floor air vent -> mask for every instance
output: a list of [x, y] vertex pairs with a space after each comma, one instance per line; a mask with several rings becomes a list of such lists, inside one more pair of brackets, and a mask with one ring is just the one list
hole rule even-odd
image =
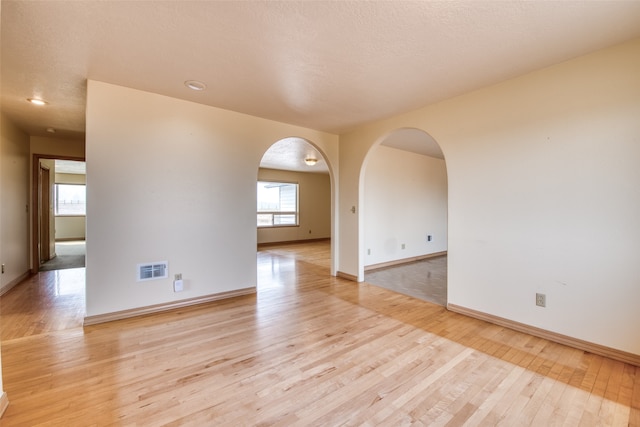
[[163, 262], [158, 262], [143, 264], [138, 264], [137, 269], [138, 274], [137, 281], [143, 281], [168, 278], [168, 262], [162, 261]]

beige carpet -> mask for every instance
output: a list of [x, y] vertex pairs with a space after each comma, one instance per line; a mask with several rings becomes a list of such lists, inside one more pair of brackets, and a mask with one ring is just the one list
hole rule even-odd
[[365, 273], [365, 281], [371, 284], [382, 287], [407, 295], [434, 303], [439, 305], [446, 306], [447, 302], [447, 255], [376, 270]]
[[44, 263], [40, 267], [40, 271], [45, 271], [66, 269], [73, 268], [81, 268], [85, 267], [85, 259], [86, 247], [84, 241], [72, 241], [68, 242], [56, 242], [56, 257]]

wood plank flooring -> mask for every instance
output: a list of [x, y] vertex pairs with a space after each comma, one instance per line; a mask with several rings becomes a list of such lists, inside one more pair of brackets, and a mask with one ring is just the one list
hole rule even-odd
[[355, 425], [376, 426], [419, 425], [522, 426], [640, 426], [640, 368], [574, 349], [446, 311], [443, 307], [364, 283], [358, 284], [329, 276], [329, 247], [325, 242], [266, 248], [258, 253], [258, 293], [180, 310], [81, 328], [83, 269], [41, 273], [1, 297], [3, 379], [10, 405], [0, 422], [2, 426], [62, 425], [67, 426], [141, 425], [148, 426], [260, 425], [265, 426]]

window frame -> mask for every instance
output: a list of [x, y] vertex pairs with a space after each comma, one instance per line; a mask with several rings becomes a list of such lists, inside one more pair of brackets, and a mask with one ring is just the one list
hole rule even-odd
[[[63, 182], [59, 183], [54, 183], [53, 188], [54, 186], [54, 195], [53, 199], [54, 215], [56, 217], [86, 217], [86, 184], [80, 183], [66, 183]], [[59, 208], [58, 204], [59, 198], [59, 185], [70, 186], [81, 186], [85, 188], [84, 213], [59, 213]]]
[[[259, 210], [257, 207], [257, 218], [261, 215], [271, 215], [271, 225], [260, 225], [256, 223], [258, 229], [284, 228], [285, 227], [300, 227], [300, 220], [299, 197], [300, 187], [298, 182], [278, 180], [258, 179], [257, 182], [257, 187], [262, 183], [267, 183], [285, 185], [291, 185], [295, 186], [295, 211], [273, 210]], [[274, 224], [274, 218], [278, 215], [294, 215], [294, 224]], [[259, 197], [256, 192], [256, 200], [259, 204]], [[259, 189], [256, 187], [257, 193]]]

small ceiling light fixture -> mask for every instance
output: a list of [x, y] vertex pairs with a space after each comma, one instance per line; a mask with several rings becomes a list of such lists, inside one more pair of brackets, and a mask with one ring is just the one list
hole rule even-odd
[[50, 127], [49, 127], [45, 130], [49, 133], [53, 134], [57, 131], [54, 128]]
[[41, 99], [35, 98], [28, 98], [27, 101], [35, 105], [42, 106], [47, 104], [47, 102]]
[[317, 162], [317, 159], [312, 157], [306, 157], [304, 161], [306, 165], [310, 166], [314, 166]]
[[202, 82], [195, 80], [188, 80], [184, 82], [185, 86], [190, 89], [196, 91], [203, 91], [206, 89], [206, 85]]

